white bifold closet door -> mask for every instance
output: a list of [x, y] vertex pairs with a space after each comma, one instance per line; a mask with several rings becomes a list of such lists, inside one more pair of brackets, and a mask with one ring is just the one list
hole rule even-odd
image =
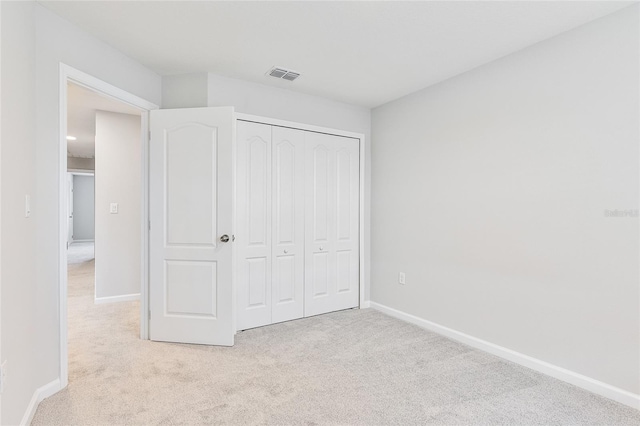
[[306, 155], [305, 197], [306, 201], [305, 252], [305, 317], [328, 312], [357, 307], [359, 303], [359, 141], [355, 139], [319, 133], [307, 132], [305, 141]]
[[305, 132], [300, 130], [273, 126], [272, 131], [272, 185], [273, 191], [272, 200], [272, 322], [275, 323], [303, 317], [304, 313], [304, 226], [305, 222], [304, 199], [304, 170]]
[[237, 329], [243, 329], [265, 325], [271, 323], [271, 181], [271, 126], [245, 122], [238, 122], [237, 127], [236, 213], [237, 219], [236, 235], [237, 255], [237, 310]]
[[355, 307], [359, 305], [359, 140], [350, 138], [257, 123], [238, 121], [237, 126], [237, 187], [236, 192], [237, 238], [235, 242], [237, 250], [237, 329], [242, 330], [294, 319]]
[[238, 280], [237, 303], [237, 329], [241, 330], [303, 317], [304, 310], [304, 131], [240, 121], [237, 127], [237, 216], [238, 220], [237, 251], [237, 274]]

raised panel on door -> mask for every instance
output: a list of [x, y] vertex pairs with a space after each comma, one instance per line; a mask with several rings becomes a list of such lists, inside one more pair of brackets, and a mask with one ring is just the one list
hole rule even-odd
[[174, 110], [159, 110], [151, 112], [150, 171], [150, 307], [151, 311], [150, 336], [151, 340], [233, 346], [233, 290], [231, 278], [232, 264], [231, 245], [221, 242], [220, 234], [232, 232], [232, 172], [233, 108], [195, 108]]
[[237, 251], [237, 329], [241, 330], [266, 325], [272, 323], [272, 286], [271, 282], [272, 268], [271, 250], [272, 232], [272, 190], [271, 186], [272, 172], [271, 158], [272, 158], [271, 126], [257, 123], [238, 121], [236, 140], [237, 146], [236, 193], [237, 229], [235, 242]]
[[167, 301], [166, 310], [167, 315], [190, 317], [204, 317], [217, 318], [217, 307], [216, 292], [217, 262], [176, 260], [167, 260], [165, 264], [166, 270], [166, 297]]
[[189, 123], [166, 131], [164, 148], [166, 193], [165, 192], [166, 230], [166, 247], [200, 247], [215, 248], [217, 231], [216, 205], [217, 169], [217, 141], [214, 130], [208, 126]]
[[306, 136], [305, 207], [305, 317], [333, 311], [335, 310], [336, 276], [335, 240], [334, 236], [336, 227], [335, 206], [335, 136], [311, 132], [307, 132]]
[[280, 322], [303, 317], [304, 311], [304, 167], [305, 131], [274, 126], [272, 130], [272, 173], [273, 203], [272, 226], [273, 249], [272, 280], [272, 322]]

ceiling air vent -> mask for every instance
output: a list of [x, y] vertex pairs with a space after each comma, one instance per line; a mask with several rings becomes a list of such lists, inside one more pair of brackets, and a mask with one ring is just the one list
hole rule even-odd
[[290, 71], [288, 72], [281, 78], [287, 80], [292, 81], [296, 79], [300, 76], [300, 74], [295, 72]]
[[268, 73], [270, 76], [290, 81], [294, 81], [296, 79], [300, 76], [300, 73], [282, 68], [280, 67], [273, 67]]

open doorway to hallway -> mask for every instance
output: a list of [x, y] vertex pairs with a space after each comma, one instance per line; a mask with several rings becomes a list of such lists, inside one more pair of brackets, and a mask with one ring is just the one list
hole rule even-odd
[[142, 173], [142, 133], [141, 110], [69, 81], [67, 85], [67, 156], [68, 190], [67, 299], [68, 351], [68, 371], [69, 383], [94, 379], [99, 376], [105, 362], [111, 362], [109, 352], [119, 348], [124, 350], [129, 340], [139, 338], [139, 319], [142, 258], [141, 253], [142, 230], [140, 224], [143, 204]]

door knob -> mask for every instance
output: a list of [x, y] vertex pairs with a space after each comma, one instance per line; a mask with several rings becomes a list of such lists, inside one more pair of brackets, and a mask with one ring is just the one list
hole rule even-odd
[[229, 237], [227, 234], [225, 234], [220, 237], [220, 241], [224, 243], [228, 242], [230, 238]]
[[319, 250], [322, 251], [323, 249], [322, 245], [321, 247], [320, 245]]
[[284, 254], [287, 254], [288, 252], [289, 251], [285, 249], [284, 252]]

